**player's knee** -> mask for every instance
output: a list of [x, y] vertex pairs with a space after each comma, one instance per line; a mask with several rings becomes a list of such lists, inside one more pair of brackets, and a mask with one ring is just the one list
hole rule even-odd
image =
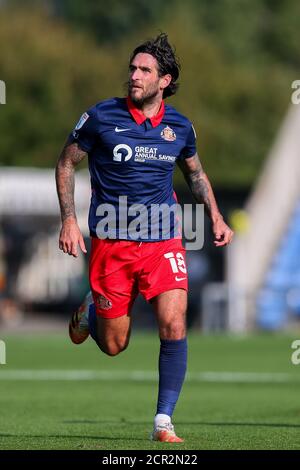
[[107, 343], [99, 345], [100, 349], [106, 354], [110, 356], [116, 356], [122, 352], [127, 348], [128, 344], [128, 342], [110, 342], [108, 343]]
[[186, 335], [186, 328], [184, 324], [180, 323], [168, 323], [160, 328], [160, 335], [161, 339], [178, 340], [183, 339]]

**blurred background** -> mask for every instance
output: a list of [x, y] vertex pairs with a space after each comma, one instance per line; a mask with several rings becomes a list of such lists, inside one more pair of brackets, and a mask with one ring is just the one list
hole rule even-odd
[[[189, 117], [197, 131], [199, 155], [213, 186], [221, 211], [236, 232], [234, 243], [227, 249], [216, 249], [212, 242], [209, 220], [205, 223], [205, 244], [202, 250], [187, 253], [191, 289], [188, 316], [189, 327], [205, 332], [242, 332], [260, 329], [272, 331], [300, 328], [300, 106], [291, 103], [292, 82], [300, 78], [300, 37], [299, 28], [300, 6], [298, 0], [188, 0], [184, 3], [176, 0], [131, 0], [127, 2], [119, 0], [102, 1], [56, 0], [0, 0], [0, 78], [6, 85], [6, 103], [0, 105], [0, 327], [16, 330], [44, 325], [60, 324], [80, 302], [88, 289], [86, 257], [70, 258], [58, 250], [58, 237], [60, 226], [59, 210], [55, 187], [54, 167], [65, 140], [83, 112], [95, 103], [112, 96], [124, 96], [129, 56], [136, 45], [162, 31], [167, 32], [181, 61], [182, 69], [179, 94], [167, 101]], [[88, 172], [84, 163], [76, 173], [76, 207], [80, 226], [89, 246], [87, 219], [90, 192]], [[136, 327], [153, 329], [155, 322], [149, 306], [139, 297], [134, 311]], [[181, 173], [175, 173], [175, 187], [180, 203], [193, 202]]]

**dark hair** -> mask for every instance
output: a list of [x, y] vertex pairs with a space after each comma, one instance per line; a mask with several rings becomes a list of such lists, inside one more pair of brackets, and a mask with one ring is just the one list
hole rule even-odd
[[175, 50], [171, 46], [168, 41], [168, 36], [164, 33], [160, 33], [156, 38], [148, 40], [142, 44], [135, 48], [130, 58], [130, 64], [138, 53], [147, 53], [153, 56], [157, 60], [158, 64], [158, 72], [160, 77], [169, 73], [172, 77], [170, 84], [164, 90], [163, 94], [163, 98], [174, 95], [178, 88], [179, 84], [175, 83], [179, 76], [180, 66], [179, 61], [175, 54]]

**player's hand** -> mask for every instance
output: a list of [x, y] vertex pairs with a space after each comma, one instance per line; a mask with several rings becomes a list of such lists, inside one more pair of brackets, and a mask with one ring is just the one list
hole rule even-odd
[[233, 238], [234, 234], [234, 233], [230, 228], [224, 221], [222, 217], [213, 222], [212, 227], [212, 228], [215, 238], [214, 242], [215, 246], [219, 247], [224, 246], [230, 244]]
[[69, 218], [64, 221], [60, 232], [59, 241], [59, 247], [63, 252], [78, 258], [78, 245], [79, 245], [83, 253], [87, 253], [84, 241], [79, 227], [75, 218]]

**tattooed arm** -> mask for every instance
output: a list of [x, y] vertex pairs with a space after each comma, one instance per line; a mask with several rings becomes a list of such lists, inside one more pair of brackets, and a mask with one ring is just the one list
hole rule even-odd
[[87, 154], [82, 150], [80, 148], [77, 143], [71, 143], [67, 142], [58, 160], [56, 167], [56, 180], [57, 192], [59, 200], [61, 214], [62, 226], [59, 239], [59, 248], [66, 253], [75, 257], [78, 257], [77, 248], [78, 244], [83, 252], [86, 253], [86, 249], [82, 235], [78, 225], [75, 211], [74, 196], [75, 180], [74, 178], [75, 168], [83, 159]]
[[204, 204], [205, 210], [207, 214], [210, 218], [212, 223], [212, 229], [215, 236], [215, 240], [214, 242], [216, 246], [223, 246], [229, 244], [233, 237], [233, 231], [226, 225], [220, 212], [209, 180], [203, 169], [198, 156], [197, 153], [193, 156], [177, 162], [197, 203]]

